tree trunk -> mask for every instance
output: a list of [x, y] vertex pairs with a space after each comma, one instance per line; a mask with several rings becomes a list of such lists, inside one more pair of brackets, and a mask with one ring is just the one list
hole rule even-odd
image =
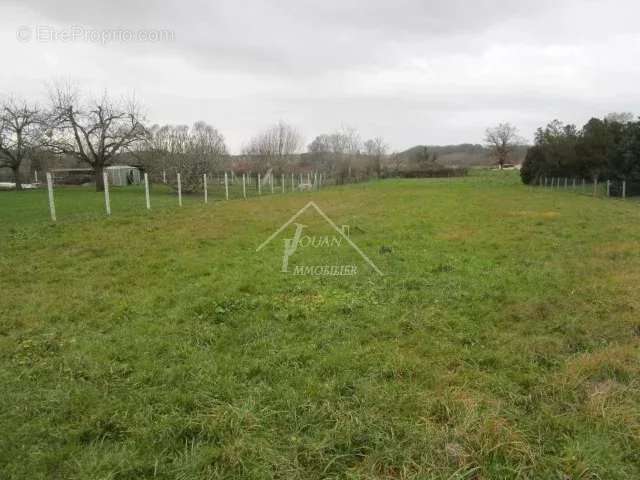
[[96, 165], [94, 168], [95, 173], [96, 177], [96, 191], [99, 192], [103, 192], [104, 190], [104, 165]]
[[14, 179], [16, 187], [16, 191], [21, 191], [23, 190], [20, 169], [19, 165], [16, 167], [11, 167], [12, 171], [13, 171]]

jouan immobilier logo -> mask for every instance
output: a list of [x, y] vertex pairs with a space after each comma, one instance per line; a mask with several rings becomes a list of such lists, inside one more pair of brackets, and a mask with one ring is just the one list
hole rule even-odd
[[[383, 275], [382, 271], [376, 265], [355, 243], [350, 237], [348, 225], [337, 226], [318, 206], [315, 202], [311, 201], [296, 213], [257, 248], [255, 252], [260, 252], [281, 234], [286, 231], [290, 231], [292, 236], [283, 239], [282, 261], [280, 271], [285, 274], [315, 276], [354, 276], [361, 272], [356, 261], [308, 264], [297, 259], [298, 255], [306, 250], [322, 251], [322, 258], [333, 258], [328, 253], [332, 250], [337, 251], [348, 248], [355, 252], [360, 259], [379, 275]], [[318, 214], [329, 227], [329, 234], [319, 234], [307, 225], [298, 221], [301, 216], [310, 209]]]

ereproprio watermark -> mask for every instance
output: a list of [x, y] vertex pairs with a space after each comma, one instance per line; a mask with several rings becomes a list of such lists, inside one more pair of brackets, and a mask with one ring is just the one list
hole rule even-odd
[[80, 42], [105, 44], [112, 43], [150, 43], [171, 42], [175, 41], [175, 32], [168, 29], [140, 29], [118, 28], [92, 28], [81, 25], [75, 25], [67, 27], [61, 27], [50, 25], [37, 25], [33, 26], [23, 25], [16, 30], [16, 38], [19, 42], [24, 43], [32, 41], [42, 43], [67, 43]]
[[[314, 202], [310, 202], [294, 215], [255, 250], [258, 252], [273, 240], [290, 225], [294, 224], [296, 228], [291, 238], [285, 238], [283, 251], [281, 272], [296, 275], [319, 276], [352, 276], [358, 274], [358, 267], [353, 264], [323, 265], [295, 265], [291, 269], [289, 264], [291, 258], [300, 248], [327, 249], [340, 247], [344, 244], [356, 251], [361, 258], [379, 275], [384, 275], [375, 264], [349, 237], [349, 227], [344, 225], [340, 229]], [[313, 208], [328, 224], [332, 230], [332, 235], [315, 235], [305, 234], [306, 225], [295, 222], [308, 208]]]

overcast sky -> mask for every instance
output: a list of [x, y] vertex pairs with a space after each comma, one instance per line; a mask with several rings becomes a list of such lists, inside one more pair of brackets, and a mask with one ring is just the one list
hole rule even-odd
[[[418, 144], [480, 143], [487, 126], [506, 121], [514, 123], [529, 140], [536, 128], [555, 118], [582, 125], [588, 118], [612, 111], [630, 111], [640, 115], [640, 3], [636, 0], [591, 1], [587, 0], [446, 0], [264, 0], [158, 1], [124, 0], [99, 1], [0, 0], [0, 93], [44, 99], [48, 82], [68, 78], [92, 93], [106, 90], [115, 95], [133, 92], [144, 102], [149, 123], [189, 123], [203, 119], [222, 131], [232, 152], [238, 152], [248, 138], [280, 119], [298, 126], [308, 143], [317, 135], [344, 126], [356, 127], [364, 138], [382, 135], [396, 151]], [[139, 34], [164, 35], [159, 41], [95, 41], [97, 35], [111, 35], [116, 28]], [[73, 31], [76, 39], [50, 39]]]

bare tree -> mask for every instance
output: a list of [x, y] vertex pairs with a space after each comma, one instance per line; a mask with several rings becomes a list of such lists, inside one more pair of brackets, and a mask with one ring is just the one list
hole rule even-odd
[[12, 170], [17, 191], [22, 190], [22, 183], [20, 168], [23, 160], [28, 156], [32, 156], [35, 150], [39, 147], [42, 136], [42, 115], [38, 106], [29, 104], [25, 101], [11, 97], [0, 104], [0, 167], [7, 167]]
[[330, 135], [330, 142], [333, 154], [337, 154], [336, 177], [338, 183], [344, 183], [347, 179], [351, 179], [357, 175], [359, 164], [358, 160], [362, 146], [361, 138], [359, 133], [355, 128], [343, 126], [340, 130]]
[[104, 191], [103, 171], [105, 167], [110, 165], [116, 155], [128, 150], [137, 143], [145, 140], [147, 136], [139, 106], [134, 99], [126, 101], [113, 101], [106, 93], [100, 98], [85, 102], [81, 100], [79, 93], [68, 86], [57, 86], [51, 97], [51, 111], [49, 117], [49, 128], [46, 145], [53, 153], [70, 155], [89, 165], [94, 169], [96, 177], [96, 191]]
[[220, 169], [224, 157], [227, 153], [224, 137], [215, 128], [202, 121], [198, 121], [190, 128], [185, 125], [172, 126], [166, 125], [161, 127], [154, 125], [150, 130], [147, 142], [148, 147], [152, 153], [153, 159], [148, 166], [150, 171], [157, 173], [158, 168], [165, 170], [175, 178], [177, 173], [181, 174], [182, 189], [187, 193], [202, 189], [202, 175]]
[[380, 178], [382, 174], [383, 161], [387, 153], [389, 147], [388, 146], [382, 137], [375, 137], [375, 138], [368, 140], [364, 143], [364, 149], [365, 153], [371, 160], [372, 166], [378, 178]]
[[517, 128], [509, 123], [502, 123], [497, 126], [486, 130], [485, 141], [492, 155], [497, 161], [501, 170], [517, 146], [524, 142], [518, 134]]
[[248, 145], [243, 149], [243, 153], [253, 160], [253, 162], [259, 170], [264, 170], [268, 168], [274, 168], [277, 170], [283, 170], [289, 158], [293, 155], [299, 152], [303, 145], [303, 138], [296, 128], [282, 121], [251, 139]]
[[362, 146], [361, 138], [359, 132], [353, 127], [343, 127], [340, 130], [330, 135], [330, 143], [333, 153], [348, 155], [356, 155], [360, 153]]
[[389, 165], [392, 170], [394, 175], [399, 175], [400, 171], [404, 168], [406, 163], [403, 155], [398, 152], [393, 152], [387, 159]]
[[361, 137], [355, 128], [347, 127], [342, 128], [330, 134], [323, 134], [316, 137], [311, 144], [307, 147], [316, 162], [320, 162], [324, 167], [334, 173], [338, 182], [343, 183], [347, 178], [351, 178], [355, 168], [356, 172], [360, 166], [360, 153], [362, 149]]
[[321, 134], [314, 139], [307, 147], [308, 152], [314, 154], [320, 154], [333, 153], [332, 151], [331, 136], [328, 134]]

